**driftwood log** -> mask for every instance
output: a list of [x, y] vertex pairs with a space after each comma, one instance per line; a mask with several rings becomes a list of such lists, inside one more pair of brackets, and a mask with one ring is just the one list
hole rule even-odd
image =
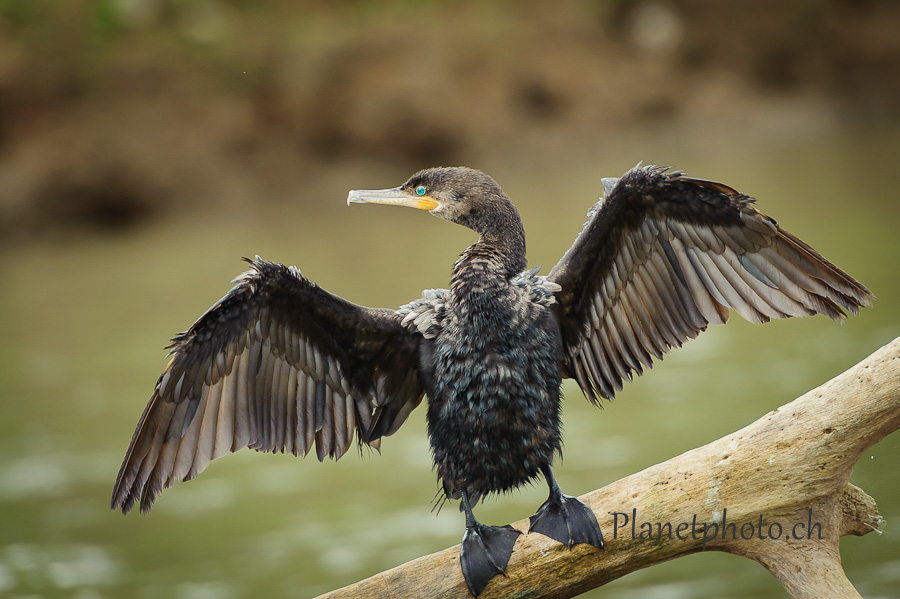
[[[863, 535], [881, 528], [882, 521], [873, 499], [849, 481], [853, 467], [864, 451], [900, 426], [900, 341], [899, 337], [847, 371], [736, 432], [582, 496], [598, 517], [607, 546], [603, 551], [581, 544], [570, 550], [540, 534], [521, 535], [505, 576], [495, 577], [479, 597], [565, 598], [577, 595], [639, 569], [702, 550], [724, 551], [753, 559], [768, 569], [794, 598], [860, 598], [842, 570], [838, 542], [842, 535]], [[385, 597], [470, 598], [459, 569], [459, 545], [415, 560], [320, 597], [342, 599]], [[512, 525], [527, 532], [527, 519]]]

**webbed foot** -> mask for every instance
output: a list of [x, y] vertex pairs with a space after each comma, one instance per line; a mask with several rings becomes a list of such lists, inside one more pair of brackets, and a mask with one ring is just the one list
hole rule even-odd
[[577, 498], [560, 493], [556, 496], [551, 496], [530, 519], [530, 527], [529, 532], [537, 532], [560, 542], [571, 548], [574, 544], [587, 543], [599, 548], [603, 548], [604, 544], [601, 530], [594, 514], [591, 509]]
[[563, 494], [556, 482], [548, 465], [543, 470], [550, 488], [550, 494], [548, 499], [530, 519], [530, 525], [529, 532], [535, 532], [545, 535], [566, 545], [570, 548], [574, 545], [580, 543], [587, 543], [601, 549], [604, 545], [602, 533], [595, 515], [591, 509], [577, 498]]
[[504, 574], [517, 539], [521, 532], [509, 525], [501, 526], [490, 526], [476, 523], [467, 528], [461, 544], [460, 562], [463, 575], [470, 592], [476, 597], [480, 594], [490, 579], [499, 574]]

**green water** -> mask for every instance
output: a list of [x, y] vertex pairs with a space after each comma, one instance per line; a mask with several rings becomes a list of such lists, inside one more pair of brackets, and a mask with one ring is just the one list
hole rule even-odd
[[[383, 180], [343, 181], [326, 188], [327, 197], [288, 206], [255, 206], [244, 215], [210, 216], [197, 211], [124, 235], [78, 235], [0, 251], [0, 542], [0, 597], [172, 597], [185, 599], [313, 596], [460, 541], [463, 517], [452, 507], [435, 516], [429, 506], [435, 491], [421, 408], [398, 434], [384, 442], [382, 455], [348, 456], [336, 464], [243, 452], [215, 461], [199, 479], [166, 491], [149, 517], [109, 512], [109, 495], [118, 465], [150, 390], [165, 362], [162, 346], [228, 289], [228, 281], [243, 268], [237, 258], [252, 254], [299, 265], [307, 276], [342, 296], [367, 305], [396, 306], [418, 296], [420, 289], [445, 285], [453, 258], [473, 239], [471, 233], [411, 210], [343, 206], [346, 188], [397, 184], [387, 175]], [[849, 367], [900, 334], [899, 209], [894, 179], [900, 132], [882, 130], [767, 148], [696, 152], [679, 163], [696, 175], [722, 180], [758, 197], [763, 210], [869, 286], [879, 298], [874, 308], [840, 326], [822, 317], [752, 326], [734, 319], [674, 353], [601, 412], [589, 406], [571, 384], [565, 388], [565, 459], [556, 470], [567, 493], [582, 493], [729, 433]], [[536, 169], [497, 164], [492, 171], [520, 206], [528, 235], [530, 263], [549, 269], [574, 238], [603, 176], [614, 175], [636, 161], [626, 156], [598, 172], [581, 160], [549, 165], [542, 178]], [[900, 597], [900, 544], [895, 524], [900, 518], [900, 437], [891, 436], [865, 454], [852, 479], [875, 498], [888, 523], [883, 534], [842, 540], [842, 554], [849, 577], [866, 597]], [[628, 576], [588, 596], [672, 598], [788, 596], [760, 565], [733, 556], [709, 553], [681, 559]], [[541, 485], [485, 502], [477, 511], [483, 522], [502, 523], [528, 517], [546, 497]]]

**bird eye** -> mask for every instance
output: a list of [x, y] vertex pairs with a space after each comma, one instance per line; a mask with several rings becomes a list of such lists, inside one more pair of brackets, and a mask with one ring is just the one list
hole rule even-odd
[[426, 192], [426, 188], [423, 186], [420, 186], [416, 187], [415, 192], [418, 196], [424, 196]]

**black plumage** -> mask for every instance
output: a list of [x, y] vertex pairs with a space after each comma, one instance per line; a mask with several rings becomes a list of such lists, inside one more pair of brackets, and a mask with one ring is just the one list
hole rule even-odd
[[456, 261], [449, 289], [427, 290], [421, 298], [396, 310], [360, 307], [320, 289], [297, 270], [256, 258], [231, 291], [170, 345], [173, 357], [160, 378], [134, 434], [113, 491], [112, 507], [127, 512], [137, 503], [147, 512], [163, 488], [198, 475], [210, 460], [243, 447], [304, 455], [315, 447], [318, 458], [341, 458], [353, 441], [378, 447], [382, 438], [395, 432], [427, 393], [429, 434], [435, 466], [447, 498], [459, 498], [467, 520], [460, 562], [469, 588], [476, 596], [492, 576], [505, 570], [518, 530], [478, 524], [471, 509], [484, 494], [511, 490], [543, 474], [550, 487], [550, 498], [531, 519], [531, 529], [570, 545], [583, 542], [602, 547], [602, 534], [593, 513], [579, 501], [561, 493], [549, 468], [560, 447], [560, 384], [563, 377], [574, 378], [589, 399], [611, 398], [624, 382], [712, 324], [725, 323], [732, 308], [752, 322], [820, 313], [837, 320], [871, 303], [870, 291], [753, 207], [754, 200], [726, 186], [640, 165], [617, 180], [603, 180], [606, 197], [596, 204], [575, 243], [546, 277], [526, 269], [524, 232], [517, 210], [493, 179], [467, 167], [422, 170], [398, 188], [351, 192], [347, 202], [394, 204], [419, 208], [476, 231], [480, 238]]

